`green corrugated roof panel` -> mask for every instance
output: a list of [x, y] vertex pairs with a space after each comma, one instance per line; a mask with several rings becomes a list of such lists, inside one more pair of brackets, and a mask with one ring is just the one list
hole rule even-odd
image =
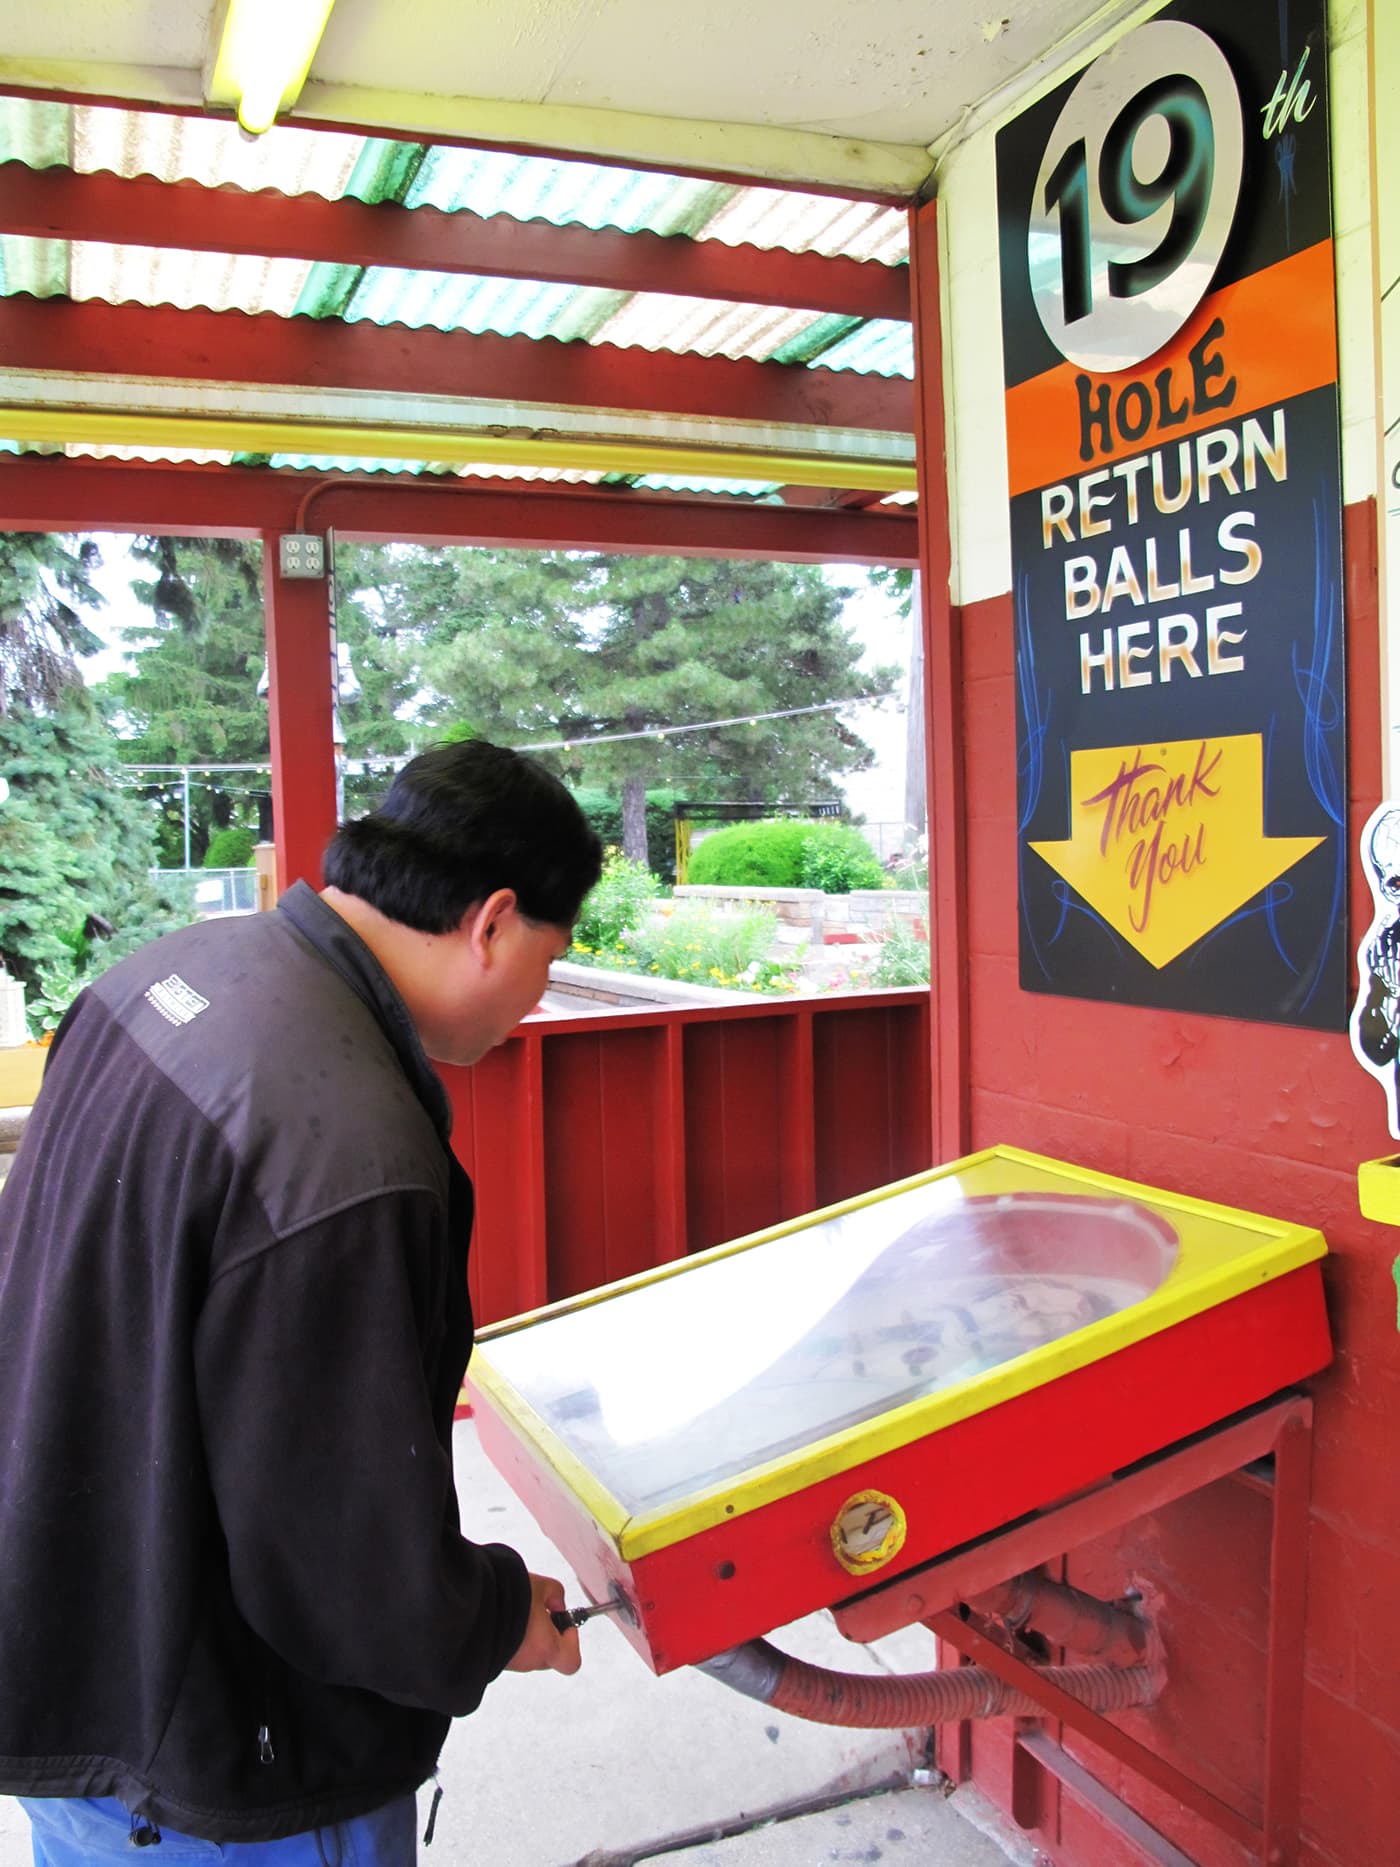
[[507, 214], [518, 220], [542, 220], [554, 225], [610, 226], [627, 232], [698, 233], [738, 191], [730, 185], [617, 167], [487, 151], [433, 147], [405, 199], [406, 206], [432, 205], [446, 212], [465, 208], [479, 215]]
[[[770, 188], [751, 188], [597, 164], [283, 128], [258, 141], [255, 166], [227, 123], [115, 108], [0, 97], [0, 156], [37, 168], [68, 164], [173, 179], [188, 172], [214, 186], [226, 181], [320, 193], [563, 225], [754, 240], [764, 249], [879, 252], [879, 264], [899, 257], [901, 217], [830, 198]], [[912, 375], [912, 339], [909, 325], [818, 314], [782, 313], [765, 307], [432, 272], [322, 263], [303, 270], [294, 261], [239, 261], [234, 273], [226, 256], [3, 238], [0, 242], [0, 294], [65, 295], [153, 303], [171, 299], [170, 267], [183, 267], [181, 303], [235, 304], [250, 314], [288, 308], [314, 316], [571, 340], [618, 342], [650, 350], [753, 357], [892, 375]], [[319, 461], [298, 464], [393, 471], [394, 463]], [[765, 483], [723, 482], [722, 490], [771, 497]], [[700, 485], [654, 475], [641, 485]], [[75, 252], [83, 262], [75, 285]]]
[[22, 236], [2, 236], [0, 240], [0, 297], [26, 293], [40, 298], [67, 295], [69, 288], [69, 243], [61, 241], [37, 240]]
[[911, 324], [902, 321], [870, 320], [858, 325], [821, 355], [818, 362], [824, 367], [912, 379], [914, 374], [913, 335]]
[[[367, 203], [402, 202], [423, 164], [428, 151], [422, 145], [368, 138], [346, 187], [346, 194]], [[362, 266], [324, 263], [313, 266], [304, 284], [295, 311], [320, 318], [345, 316], [365, 272]]]
[[34, 169], [70, 165], [72, 145], [72, 106], [15, 97], [0, 97], [0, 161], [16, 160]]
[[[429, 205], [446, 212], [466, 210], [479, 215], [508, 214], [515, 219], [666, 234], [698, 232], [735, 196], [733, 186], [599, 165], [434, 146], [402, 178], [402, 190], [375, 195], [412, 207]], [[592, 338], [628, 299], [625, 292], [390, 268], [316, 267], [308, 280], [300, 308], [389, 324], [571, 340]]]

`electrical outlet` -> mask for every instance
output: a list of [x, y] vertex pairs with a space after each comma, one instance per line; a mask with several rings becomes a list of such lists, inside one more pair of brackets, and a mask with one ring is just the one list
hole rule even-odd
[[281, 576], [288, 579], [323, 579], [326, 573], [325, 541], [321, 535], [304, 533], [291, 533], [279, 535], [279, 568]]

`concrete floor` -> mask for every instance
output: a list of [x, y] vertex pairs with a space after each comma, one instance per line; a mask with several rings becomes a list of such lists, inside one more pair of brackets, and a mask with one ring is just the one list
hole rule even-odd
[[[662, 1856], [676, 1867], [808, 1867], [814, 1863], [885, 1862], [890, 1867], [1004, 1867], [1008, 1859], [1029, 1867], [1031, 1852], [1002, 1828], [974, 1791], [947, 1797], [920, 1767], [924, 1733], [846, 1731], [783, 1717], [690, 1669], [656, 1679], [605, 1618], [581, 1629], [585, 1665], [576, 1677], [504, 1674], [492, 1687], [479, 1713], [454, 1725], [439, 1766], [443, 1797], [425, 1867], [627, 1867]], [[535, 1571], [562, 1575], [572, 1602], [583, 1597], [536, 1526], [481, 1453], [470, 1421], [456, 1430], [455, 1453], [464, 1527], [471, 1536], [513, 1544]], [[847, 1671], [920, 1671], [932, 1662], [932, 1638], [914, 1628], [867, 1648], [848, 1644], [823, 1615], [774, 1633], [775, 1644], [806, 1658]], [[0, 1867], [29, 1867], [28, 1824], [17, 1805], [0, 1797]]]

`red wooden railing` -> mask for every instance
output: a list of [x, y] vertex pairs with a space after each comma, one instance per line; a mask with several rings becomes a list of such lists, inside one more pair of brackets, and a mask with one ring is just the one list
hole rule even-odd
[[478, 1323], [492, 1321], [670, 1261], [919, 1171], [932, 1163], [928, 991], [891, 989], [838, 998], [755, 1001], [753, 1005], [624, 1011], [528, 1022], [471, 1070], [443, 1070], [455, 1111], [454, 1147], [474, 1181], [478, 1200], [470, 1280]]

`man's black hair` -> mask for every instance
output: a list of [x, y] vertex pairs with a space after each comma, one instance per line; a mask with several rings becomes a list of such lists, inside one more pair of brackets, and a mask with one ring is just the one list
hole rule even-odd
[[535, 760], [479, 739], [435, 746], [403, 767], [376, 811], [342, 825], [327, 850], [323, 867], [326, 883], [363, 900], [389, 918], [423, 933], [446, 933], [459, 926], [466, 911], [500, 888], [514, 889], [521, 912], [532, 921], [569, 927], [601, 872], [601, 842], [567, 789]]

